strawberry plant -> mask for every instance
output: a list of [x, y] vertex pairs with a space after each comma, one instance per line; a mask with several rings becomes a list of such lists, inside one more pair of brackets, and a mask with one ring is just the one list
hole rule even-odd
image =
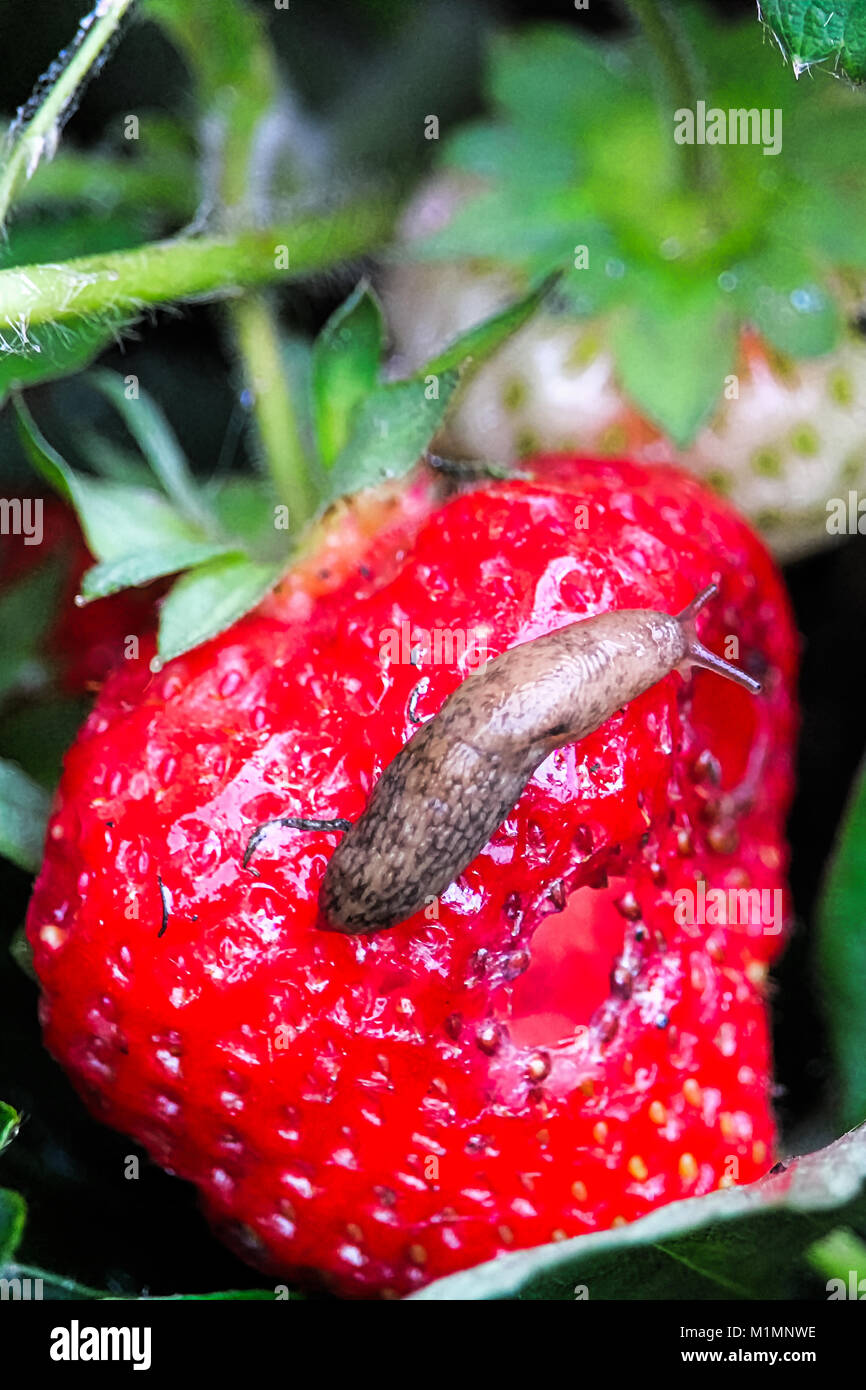
[[[240, 0], [101, 0], [10, 122], [0, 163], [0, 522], [0, 847], [7, 898], [0, 1120], [0, 1275], [59, 1299], [811, 1299], [833, 1297], [864, 1261], [863, 783], [850, 670], [866, 664], [859, 628], [866, 352], [860, 322], [864, 43], [858, 5], [776, 4], [723, 24], [705, 8], [633, 0], [617, 15], [505, 26], [464, 7], [435, 59], [418, 14], [364, 9], [367, 50], [320, 18], [291, 16]], [[127, 98], [130, 52], [166, 75], [153, 108]], [[91, 101], [120, 63], [119, 94], [98, 134]], [[84, 97], [80, 146], [63, 133]], [[168, 1231], [179, 1251], [169, 1276], [161, 1256]], [[415, 83], [419, 114], [399, 122]]]
[[[664, 8], [635, 4], [640, 31], [614, 43], [594, 42], [572, 28], [545, 27], [499, 37], [489, 50], [485, 92], [488, 114], [443, 138], [437, 170], [415, 196], [402, 220], [401, 241], [383, 282], [398, 353], [410, 363], [553, 267], [565, 269], [557, 294], [476, 379], [449, 424], [449, 444], [472, 455], [514, 458], [543, 448], [679, 461], [735, 501], [785, 558], [828, 544], [827, 499], [862, 485], [866, 352], [858, 317], [862, 294], [863, 247], [857, 210], [863, 200], [861, 96], [844, 85], [804, 79], [795, 90], [774, 42], [759, 43], [753, 19], [722, 28], [691, 6], [675, 21]], [[767, 25], [784, 16], [778, 40], [800, 72], [812, 51], [793, 23], [798, 10], [824, 36], [815, 58], [845, 43], [839, 6], [832, 24], [819, 24], [820, 5], [765, 6]]]

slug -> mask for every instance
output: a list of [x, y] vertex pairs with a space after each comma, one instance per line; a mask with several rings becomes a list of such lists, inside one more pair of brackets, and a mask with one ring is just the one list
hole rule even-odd
[[754, 694], [762, 690], [759, 682], [705, 648], [696, 637], [695, 615], [718, 590], [711, 583], [678, 616], [651, 610], [622, 610], [575, 622], [512, 648], [466, 678], [435, 715], [401, 749], [377, 782], [364, 813], [351, 825], [329, 862], [319, 895], [320, 927], [351, 935], [385, 929], [407, 919], [448, 886], [471, 863], [513, 807], [537, 767], [555, 748], [578, 741], [600, 727], [613, 713], [673, 671], [701, 667], [725, 675]]

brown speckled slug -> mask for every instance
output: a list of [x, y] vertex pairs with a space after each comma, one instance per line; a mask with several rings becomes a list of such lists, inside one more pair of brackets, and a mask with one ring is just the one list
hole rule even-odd
[[471, 863], [513, 807], [536, 768], [555, 748], [578, 741], [600, 727], [613, 713], [673, 671], [701, 666], [731, 679], [756, 694], [761, 684], [707, 649], [696, 639], [695, 615], [718, 590], [711, 583], [677, 616], [651, 610], [622, 610], [575, 622], [508, 650], [465, 679], [434, 716], [404, 746], [382, 774], [361, 817], [350, 827], [330, 860], [320, 892], [320, 926], [347, 934], [378, 931], [404, 921], [447, 887]]

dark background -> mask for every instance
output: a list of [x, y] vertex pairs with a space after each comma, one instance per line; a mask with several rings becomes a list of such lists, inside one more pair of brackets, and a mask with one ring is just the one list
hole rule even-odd
[[[30, 1215], [22, 1256], [31, 1262], [116, 1291], [173, 1292], [256, 1286], [262, 1282], [211, 1238], [197, 1212], [192, 1191], [143, 1160], [141, 1180], [127, 1183], [120, 1175], [132, 1142], [89, 1121], [62, 1074], [41, 1047], [36, 1018], [36, 990], [0, 946], [0, 1097], [26, 1112], [20, 1136], [3, 1156], [0, 1182], [26, 1194]], [[829, 1140], [829, 1065], [821, 1017], [810, 970], [810, 928], [821, 875], [865, 741], [862, 692], [866, 675], [866, 570], [863, 539], [852, 538], [830, 551], [788, 567], [786, 574], [803, 641], [802, 712], [798, 792], [790, 822], [797, 928], [776, 974], [773, 1005], [783, 1149], [797, 1151]], [[492, 23], [574, 19], [572, 4], [477, 4], [397, 0], [292, 0], [288, 13], [260, 3], [297, 93], [310, 110], [340, 119], [352, 133], [358, 167], [383, 161], [418, 178], [416, 133], [423, 115], [434, 109], [442, 120], [463, 119], [479, 110], [483, 34]], [[193, 462], [204, 468], [221, 452], [238, 416], [231, 369], [213, 312], [205, 308], [160, 315], [108, 363], [140, 374], [163, 405]], [[152, 24], [132, 23], [101, 77], [90, 87], [66, 137], [80, 147], [100, 140], [130, 112], [188, 109], [188, 86], [182, 64]], [[5, 1], [0, 12], [0, 112], [12, 113], [75, 30], [85, 4], [67, 0], [31, 0], [26, 6]], [[309, 331], [321, 324], [351, 281], [351, 273], [313, 285], [286, 308], [288, 320]], [[0, 860], [3, 936], [6, 940], [24, 918], [30, 879]], [[33, 392], [39, 412], [59, 420], [81, 404], [75, 380]], [[619, 23], [615, 6], [593, 0], [578, 22], [599, 32]], [[23, 467], [8, 426], [0, 419], [0, 480]], [[755, 13], [751, 0], [714, 6], [730, 17]], [[244, 440], [239, 439], [237, 458], [244, 463]]]

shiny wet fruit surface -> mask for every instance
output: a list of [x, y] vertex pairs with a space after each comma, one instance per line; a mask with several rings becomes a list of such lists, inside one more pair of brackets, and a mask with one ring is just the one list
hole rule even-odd
[[[532, 461], [532, 479], [492, 483], [405, 515], [318, 589], [297, 574], [224, 636], [152, 674], [149, 648], [111, 675], [67, 762], [27, 926], [41, 983], [45, 1039], [94, 1113], [143, 1144], [158, 1163], [196, 1184], [212, 1225], [246, 1259], [267, 1272], [359, 1296], [399, 1294], [501, 1252], [631, 1221], [663, 1202], [758, 1178], [774, 1161], [765, 984], [786, 920], [784, 820], [790, 795], [796, 638], [780, 578], [762, 545], [723, 503], [677, 471], [551, 456]], [[348, 940], [315, 928], [318, 887], [340, 832], [273, 826], [243, 864], [253, 830], [275, 817], [358, 818], [382, 769], [471, 669], [474, 640], [493, 654], [571, 621], [614, 608], [650, 607], [676, 613], [712, 579], [721, 591], [698, 623], [702, 641], [763, 679], [757, 699], [708, 672], [668, 676], [582, 742], [551, 754], [486, 848], [440, 899], [390, 932]]]

